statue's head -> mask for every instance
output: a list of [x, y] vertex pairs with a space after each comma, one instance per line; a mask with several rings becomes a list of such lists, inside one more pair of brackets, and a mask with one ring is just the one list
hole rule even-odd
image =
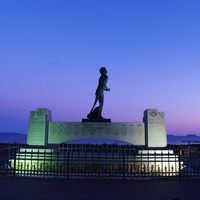
[[107, 69], [105, 67], [101, 67], [100, 69], [100, 73], [103, 74], [107, 74]]

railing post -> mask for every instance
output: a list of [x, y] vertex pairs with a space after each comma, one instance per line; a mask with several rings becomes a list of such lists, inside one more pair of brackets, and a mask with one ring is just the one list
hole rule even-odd
[[69, 179], [69, 150], [67, 153], [67, 179]]
[[182, 177], [181, 170], [181, 160], [180, 151], [181, 147], [179, 146], [178, 152], [178, 156], [179, 170], [179, 179], [183, 178]]
[[17, 149], [15, 149], [14, 154], [14, 170], [13, 175], [15, 178], [16, 172], [16, 153]]
[[125, 152], [123, 152], [123, 180], [125, 180]]

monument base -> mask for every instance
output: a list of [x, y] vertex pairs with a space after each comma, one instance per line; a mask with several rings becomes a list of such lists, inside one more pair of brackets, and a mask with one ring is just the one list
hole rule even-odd
[[163, 112], [158, 112], [157, 109], [147, 109], [144, 113], [143, 122], [138, 123], [130, 122], [111, 122], [111, 119], [105, 119], [95, 114], [89, 114], [88, 118], [82, 119], [82, 122], [52, 122], [51, 111], [45, 108], [39, 108], [35, 111], [31, 111], [30, 115], [30, 119], [27, 140], [27, 145], [45, 146], [67, 142], [72, 140], [81, 139], [97, 138], [104, 139], [112, 139], [130, 143], [139, 146], [144, 146], [147, 148], [159, 148], [166, 147], [167, 145], [166, 129], [165, 125], [164, 114]]
[[84, 118], [83, 120], [82, 118], [82, 122], [111, 122], [111, 119], [88, 119]]

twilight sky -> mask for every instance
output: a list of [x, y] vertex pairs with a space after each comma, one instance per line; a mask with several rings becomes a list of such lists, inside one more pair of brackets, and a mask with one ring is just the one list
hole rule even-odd
[[106, 118], [111, 118], [112, 122], [142, 122], [143, 111], [149, 108], [154, 108], [164, 112], [167, 130], [167, 134], [183, 135], [190, 134], [200, 135], [200, 29], [200, 0], [194, 0], [27, 0], [0, 0], [0, 132], [11, 131], [26, 134], [28, 125], [30, 111], [39, 108], [47, 108], [52, 110], [53, 121], [70, 121], [81, 122], [82, 118], [86, 118], [92, 106], [99, 76], [99, 68], [103, 66], [107, 68], [109, 77], [108, 86], [112, 90], [105, 93], [105, 104], [102, 115]]

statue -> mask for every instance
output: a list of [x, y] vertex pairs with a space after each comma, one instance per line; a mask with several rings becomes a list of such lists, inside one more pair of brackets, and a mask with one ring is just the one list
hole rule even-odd
[[[101, 77], [100, 75], [98, 86], [95, 93], [95, 99], [94, 103], [90, 112], [87, 116], [87, 118], [92, 119], [104, 119], [101, 114], [102, 112], [103, 107], [104, 103], [104, 90], [106, 91], [110, 91], [110, 89], [105, 85], [107, 85], [108, 77], [106, 74], [107, 74], [107, 69], [105, 67], [101, 67], [100, 70]], [[98, 100], [99, 102], [99, 106], [95, 108], [94, 108]]]

